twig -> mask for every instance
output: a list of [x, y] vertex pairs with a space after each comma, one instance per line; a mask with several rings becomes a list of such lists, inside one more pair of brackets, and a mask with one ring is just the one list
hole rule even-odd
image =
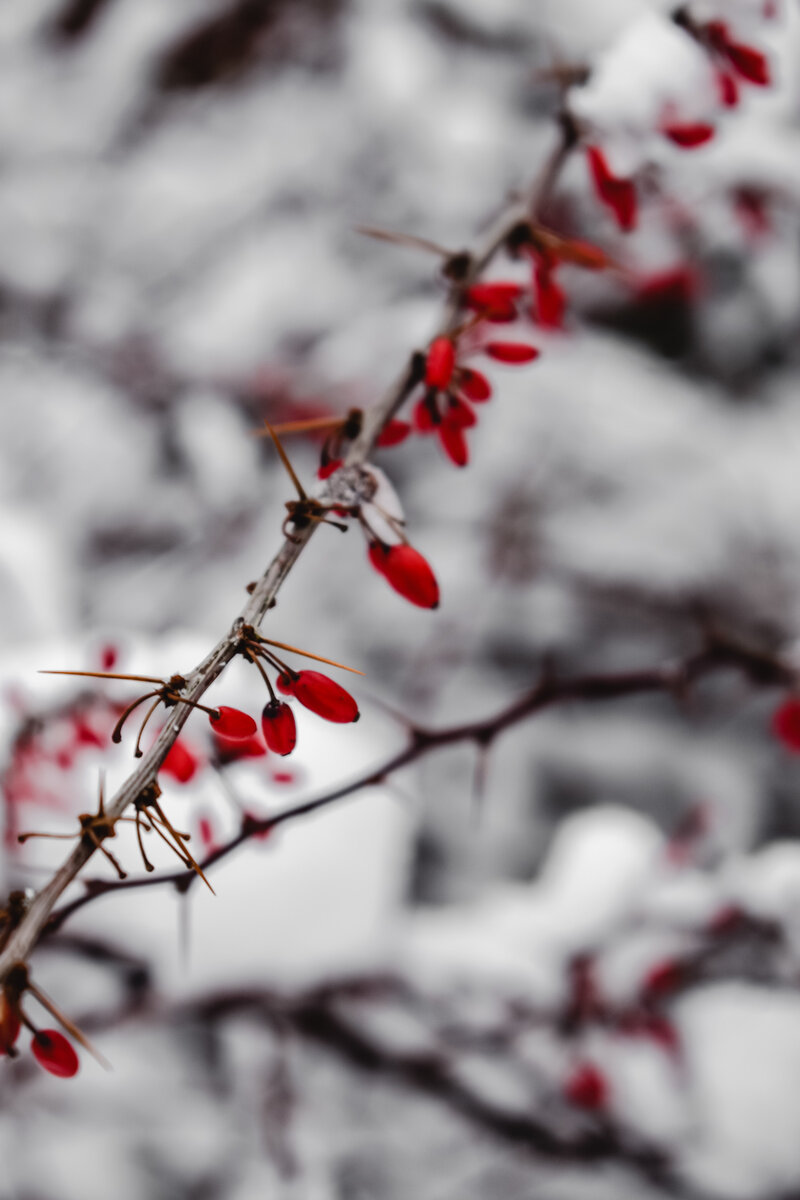
[[[154, 785], [160, 767], [191, 712], [192, 703], [198, 701], [240, 650], [239, 632], [245, 625], [259, 629], [281, 586], [313, 534], [317, 523], [312, 522], [285, 541], [254, 587], [247, 602], [227, 633], [194, 670], [187, 674], [183, 698], [189, 702], [172, 707], [155, 742], [107, 805], [108, 818], [114, 820]], [[546, 203], [562, 165], [576, 141], [576, 130], [570, 119], [564, 118], [556, 141], [538, 179], [522, 200], [516, 200], [496, 221], [473, 252], [463, 278], [453, 284], [438, 333], [447, 334], [454, 330], [467, 286], [474, 281], [502, 247], [521, 220], [530, 220]], [[96, 849], [82, 839], [45, 887], [34, 897], [18, 925], [10, 934], [0, 955], [0, 982], [16, 963], [26, 960], [39, 939], [58, 900]], [[362, 431], [352, 444], [346, 457], [346, 466], [362, 465], [368, 458], [382, 429], [420, 380], [420, 354], [416, 351], [378, 404], [365, 415]]]
[[[651, 693], [665, 693], [681, 699], [689, 687], [705, 676], [735, 668], [757, 686], [791, 686], [796, 674], [787, 663], [741, 642], [715, 637], [700, 651], [674, 663], [648, 669], [612, 674], [592, 674], [560, 679], [549, 673], [516, 701], [489, 718], [431, 731], [410, 724], [410, 742], [378, 767], [323, 794], [278, 813], [260, 819], [247, 815], [238, 834], [208, 855], [200, 864], [204, 872], [233, 853], [238, 847], [259, 834], [265, 834], [287, 822], [319, 810], [378, 782], [436, 749], [462, 742], [472, 742], [482, 749], [488, 748], [505, 730], [547, 708], [570, 702], [596, 703]], [[87, 893], [53, 912], [44, 930], [47, 934], [60, 928], [67, 919], [99, 895], [169, 883], [185, 893], [198, 876], [191, 870], [121, 881], [87, 880]]]

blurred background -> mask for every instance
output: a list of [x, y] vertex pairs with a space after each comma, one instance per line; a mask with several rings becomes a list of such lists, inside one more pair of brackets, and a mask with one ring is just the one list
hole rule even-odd
[[[610, 271], [558, 270], [568, 300], [563, 329], [541, 328], [525, 313], [498, 337], [535, 342], [543, 354], [530, 368], [491, 364], [494, 398], [481, 408], [466, 470], [453, 468], [434, 438], [414, 437], [375, 456], [402, 498], [411, 541], [435, 567], [443, 598], [436, 613], [410, 607], [368, 566], [362, 533], [321, 529], [282, 589], [265, 633], [360, 669], [358, 726], [331, 726], [301, 711], [297, 754], [222, 761], [199, 716], [181, 739], [193, 767], [164, 779], [164, 808], [204, 852], [234, 836], [244, 813], [271, 814], [380, 766], [408, 739], [407, 718], [426, 728], [492, 718], [542, 675], [615, 674], [681, 662], [716, 636], [800, 670], [800, 408], [796, 391], [800, 313], [800, 17], [790, 0], [688, 5], [696, 21], [725, 20], [738, 41], [766, 54], [771, 86], [742, 83], [737, 107], [720, 106], [712, 60], [656, 0], [381, 0], [32, 0], [0, 9], [0, 348], [0, 628], [6, 889], [40, 887], [63, 856], [65, 842], [15, 842], [20, 829], [67, 833], [96, 802], [100, 771], [112, 792], [131, 769], [132, 740], [110, 747], [112, 720], [136, 688], [36, 676], [41, 668], [109, 669], [165, 676], [192, 668], [227, 628], [278, 545], [289, 484], [259, 427], [375, 404], [414, 349], [430, 341], [446, 294], [434, 255], [359, 235], [360, 224], [418, 235], [454, 251], [470, 246], [546, 158], [567, 81], [569, 106], [621, 176], [635, 178], [640, 210], [636, 232], [622, 234], [594, 192], [583, 152], [571, 156], [544, 216], [549, 227], [603, 247]], [[160, 886], [96, 898], [36, 951], [34, 976], [88, 1032], [114, 1067], [106, 1074], [87, 1057], [73, 1082], [44, 1076], [26, 1053], [0, 1070], [1, 1200], [178, 1200], [492, 1200], [661, 1196], [771, 1198], [800, 1194], [800, 815], [797, 759], [773, 732], [773, 714], [788, 692], [731, 670], [713, 673], [683, 693], [557, 706], [506, 730], [485, 755], [458, 743], [232, 855], [211, 876], [217, 895]], [[258, 713], [266, 697], [258, 675], [237, 663], [210, 698]], [[665, 113], [716, 126], [708, 144], [685, 151], [658, 132]], [[301, 479], [313, 482], [320, 441], [285, 439]], [[491, 274], [529, 284], [530, 263], [500, 259]], [[120, 838], [119, 858], [139, 877], [135, 840]], [[115, 879], [95, 855], [86, 877]], [[152, 851], [159, 870], [181, 865]]]

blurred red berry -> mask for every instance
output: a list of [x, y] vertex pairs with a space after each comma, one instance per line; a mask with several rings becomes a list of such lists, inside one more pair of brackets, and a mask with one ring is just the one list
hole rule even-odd
[[472, 402], [482, 402], [488, 400], [492, 394], [491, 386], [487, 378], [480, 372], [471, 368], [460, 368], [458, 375], [458, 386], [461, 392]]
[[181, 741], [177, 740], [172, 746], [163, 760], [160, 770], [170, 775], [181, 783], [187, 783], [194, 777], [199, 765], [198, 760]]
[[437, 337], [432, 342], [427, 355], [425, 373], [425, 380], [426, 386], [439, 390], [446, 390], [451, 381], [455, 365], [455, 346], [451, 338], [445, 337]]
[[441, 445], [450, 461], [456, 466], [461, 468], [467, 466], [469, 459], [469, 451], [462, 425], [451, 418], [448, 413], [441, 421], [436, 430]]
[[535, 300], [535, 316], [539, 324], [547, 328], [557, 329], [562, 328], [566, 301], [565, 293], [555, 279], [553, 263], [541, 259], [535, 266], [533, 279]]
[[717, 86], [721, 103], [726, 107], [730, 108], [737, 107], [739, 100], [739, 88], [735, 77], [728, 72], [719, 68], [716, 74]]
[[74, 1076], [79, 1068], [79, 1059], [71, 1043], [59, 1032], [55, 1030], [42, 1030], [35, 1034], [32, 1040], [31, 1047], [35, 1058], [43, 1068], [55, 1076], [66, 1078]]
[[411, 425], [407, 422], [400, 420], [393, 419], [388, 422], [378, 437], [377, 441], [377, 445], [383, 447], [390, 447], [401, 443], [406, 440], [411, 431]]
[[564, 1085], [564, 1096], [569, 1102], [578, 1107], [592, 1111], [600, 1111], [607, 1106], [609, 1095], [609, 1090], [606, 1078], [592, 1062], [583, 1062], [576, 1067], [567, 1079]]
[[661, 125], [661, 132], [674, 143], [684, 149], [696, 148], [705, 144], [712, 139], [715, 133], [714, 125], [704, 122], [693, 122], [689, 123], [669, 122]]
[[317, 476], [320, 481], [324, 480], [331, 476], [342, 464], [343, 459], [337, 458], [320, 465], [317, 471]]
[[4, 994], [0, 992], [0, 1055], [6, 1055], [16, 1041], [20, 1031], [20, 1020], [17, 1008], [11, 1004]]
[[587, 157], [590, 173], [598, 198], [611, 210], [621, 230], [628, 233], [635, 228], [637, 216], [637, 200], [635, 187], [631, 180], [616, 176], [611, 170], [603, 152], [597, 146], [587, 146]]
[[796, 753], [800, 752], [800, 696], [788, 696], [773, 713], [771, 727], [773, 735], [789, 750]]
[[483, 347], [484, 352], [493, 359], [509, 364], [522, 364], [535, 360], [541, 352], [531, 345], [522, 343], [492, 341]]
[[770, 73], [767, 59], [765, 55], [753, 47], [743, 44], [728, 42], [725, 47], [725, 54], [729, 61], [740, 77], [758, 86], [767, 86], [770, 82]]

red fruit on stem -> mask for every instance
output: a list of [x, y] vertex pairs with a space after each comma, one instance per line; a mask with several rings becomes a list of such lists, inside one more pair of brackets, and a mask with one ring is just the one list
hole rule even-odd
[[522, 286], [514, 282], [498, 282], [473, 283], [467, 290], [465, 298], [466, 302], [470, 307], [477, 308], [491, 307], [497, 305], [502, 305], [519, 298], [523, 291]]
[[679, 305], [686, 305], [694, 299], [700, 288], [699, 276], [692, 266], [681, 264], [656, 272], [641, 279], [636, 288], [636, 298], [641, 303]]
[[448, 414], [437, 428], [440, 443], [450, 461], [458, 467], [465, 467], [469, 460], [469, 452], [465, 434], [461, 425], [451, 419]]
[[796, 753], [800, 752], [800, 696], [789, 696], [773, 713], [771, 724], [771, 729], [774, 736], [789, 750]]
[[197, 759], [180, 740], [177, 740], [169, 750], [161, 765], [160, 770], [165, 772], [181, 783], [188, 783], [195, 774], [199, 765]]
[[[291, 682], [291, 692], [302, 705], [327, 720], [338, 723], [347, 723], [357, 721], [360, 715], [356, 701], [346, 690], [333, 680], [321, 673], [309, 670], [301, 670]], [[281, 678], [278, 682], [280, 687]]]
[[256, 733], [257, 727], [252, 717], [242, 711], [226, 706], [219, 706], [216, 714], [210, 714], [209, 719], [216, 735], [224, 739], [235, 741], [246, 741]]
[[534, 269], [535, 315], [542, 326], [549, 328], [562, 328], [566, 299], [565, 294], [555, 279], [552, 266], [548, 263], [540, 262]]
[[4, 994], [0, 993], [0, 1056], [7, 1054], [16, 1041], [20, 1030], [20, 1021], [17, 1009], [11, 1005]]
[[320, 465], [317, 471], [317, 476], [320, 481], [324, 480], [331, 476], [342, 464], [343, 459], [337, 458]]
[[768, 63], [765, 55], [751, 46], [731, 42], [727, 42], [725, 48], [725, 54], [731, 64], [740, 77], [757, 86], [767, 86], [770, 82], [770, 75]]
[[448, 421], [463, 429], [472, 427], [477, 424], [477, 419], [472, 409], [466, 401], [459, 397], [451, 394], [449, 399], [447, 412], [444, 421]]
[[31, 1047], [34, 1057], [45, 1070], [58, 1077], [68, 1078], [74, 1076], [79, 1068], [79, 1059], [71, 1043], [59, 1032], [55, 1030], [42, 1030], [35, 1034], [32, 1040]]
[[495, 360], [510, 364], [523, 364], [534, 360], [541, 354], [538, 349], [528, 344], [512, 342], [499, 342], [495, 341], [486, 344], [483, 348], [484, 352]]
[[220, 763], [225, 764], [248, 758], [263, 757], [268, 752], [258, 736], [254, 736], [246, 741], [235, 742], [220, 738], [217, 750], [217, 757]]
[[213, 824], [210, 818], [206, 817], [200, 817], [198, 824], [198, 834], [203, 847], [207, 852], [211, 852], [215, 847], [215, 837]]
[[100, 670], [106, 672], [113, 671], [118, 659], [118, 651], [115, 645], [109, 644], [102, 648], [100, 655]]
[[285, 695], [294, 696], [294, 681], [290, 675], [282, 674], [276, 679], [276, 686], [279, 692]]
[[716, 74], [716, 79], [720, 100], [724, 107], [731, 108], [738, 106], [739, 96], [739, 89], [738, 84], [734, 76], [723, 70], [718, 70]]
[[488, 400], [492, 394], [492, 388], [487, 378], [480, 372], [471, 368], [460, 368], [458, 375], [457, 385], [462, 393], [472, 402], [480, 402]]
[[585, 1062], [578, 1065], [567, 1079], [564, 1085], [564, 1096], [571, 1103], [578, 1107], [593, 1111], [598, 1111], [606, 1108], [609, 1093], [608, 1084], [605, 1077], [593, 1063]]
[[466, 305], [479, 313], [485, 321], [502, 323], [513, 321], [517, 318], [516, 301], [524, 289], [518, 283], [475, 283], [468, 288], [464, 298]]
[[410, 545], [404, 544], [386, 546], [376, 541], [369, 546], [369, 559], [373, 566], [382, 574], [393, 589], [412, 603], [420, 607], [433, 609], [439, 606], [439, 587], [432, 570], [426, 559]]
[[651, 1000], [668, 994], [678, 988], [685, 978], [685, 969], [681, 963], [673, 960], [667, 960], [655, 964], [647, 973], [642, 985], [642, 993], [644, 997]]
[[632, 181], [614, 175], [609, 166], [604, 154], [597, 146], [587, 146], [587, 161], [598, 198], [611, 209], [620, 228], [627, 233], [636, 226], [637, 208], [636, 192]]
[[389, 447], [402, 443], [408, 436], [411, 432], [411, 425], [407, 422], [395, 419], [391, 419], [387, 424], [380, 434], [377, 440], [377, 445], [383, 447]]
[[265, 741], [269, 749], [282, 756], [288, 756], [296, 746], [296, 724], [294, 714], [289, 705], [282, 701], [271, 700], [265, 706], [262, 712], [262, 729]]
[[432, 408], [425, 397], [417, 402], [413, 410], [412, 417], [414, 427], [418, 433], [426, 434], [431, 433], [436, 429], [438, 423], [434, 418]]
[[428, 387], [438, 390], [445, 390], [450, 383], [455, 365], [455, 345], [449, 337], [438, 337], [431, 342], [426, 361], [425, 382]]
[[661, 132], [678, 146], [685, 149], [695, 148], [705, 144], [713, 138], [715, 131], [714, 125], [704, 122], [683, 123], [671, 122], [662, 125]]

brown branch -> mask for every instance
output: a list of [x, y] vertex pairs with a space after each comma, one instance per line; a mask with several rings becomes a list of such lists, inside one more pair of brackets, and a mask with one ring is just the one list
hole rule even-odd
[[[154, 744], [106, 806], [109, 819], [114, 820], [156, 783], [158, 770], [190, 714], [192, 703], [197, 702], [239, 651], [241, 630], [245, 625], [259, 629], [280, 588], [314, 532], [317, 522], [312, 522], [285, 541], [252, 590], [249, 599], [227, 633], [196, 668], [187, 674], [183, 698], [189, 702], [172, 707]], [[479, 276], [522, 220], [531, 220], [547, 201], [560, 170], [578, 136], [572, 122], [565, 118], [561, 123], [559, 135], [539, 177], [522, 200], [516, 200], [497, 220], [471, 255], [464, 275], [452, 285], [438, 334], [451, 334], [457, 323], [466, 288]], [[0, 953], [0, 982], [17, 962], [26, 961], [46, 926], [59, 898], [77, 876], [96, 848], [82, 840], [42, 890], [34, 897], [18, 925], [10, 933]], [[349, 449], [345, 464], [350, 467], [362, 465], [370, 456], [380, 431], [419, 382], [422, 355], [415, 351], [380, 402], [366, 414], [362, 430]]]
[[[424, 729], [409, 723], [410, 741], [381, 765], [319, 796], [262, 819], [247, 815], [238, 834], [208, 855], [200, 864], [204, 872], [233, 853], [240, 845], [285, 823], [318, 810], [370, 786], [437, 749], [462, 742], [470, 742], [486, 750], [505, 730], [545, 709], [569, 702], [597, 703], [647, 694], [667, 694], [681, 700], [692, 685], [708, 675], [735, 668], [757, 686], [792, 686], [797, 672], [779, 659], [744, 643], [713, 635], [704, 649], [679, 661], [658, 667], [614, 674], [592, 674], [560, 679], [550, 672], [520, 698], [491, 717], [434, 730]], [[54, 912], [44, 929], [47, 934], [60, 928], [67, 919], [99, 895], [169, 883], [186, 893], [198, 876], [191, 870], [121, 881], [86, 881], [87, 892]]]

